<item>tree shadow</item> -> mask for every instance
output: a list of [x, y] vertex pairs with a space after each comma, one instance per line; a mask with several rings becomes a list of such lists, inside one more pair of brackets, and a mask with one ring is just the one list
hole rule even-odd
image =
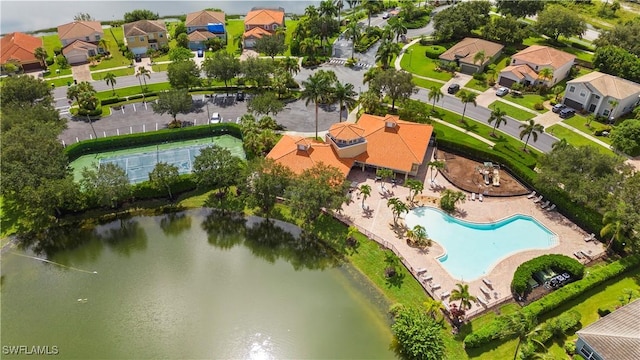
[[190, 229], [192, 225], [192, 218], [184, 212], [177, 213], [173, 212], [160, 217], [160, 227], [165, 235], [178, 236], [183, 232]]
[[135, 218], [121, 218], [120, 220], [111, 222], [111, 223], [99, 226], [95, 230], [96, 237], [101, 240], [111, 248], [120, 254], [128, 256], [135, 251], [144, 251], [147, 247], [148, 237], [145, 230]]

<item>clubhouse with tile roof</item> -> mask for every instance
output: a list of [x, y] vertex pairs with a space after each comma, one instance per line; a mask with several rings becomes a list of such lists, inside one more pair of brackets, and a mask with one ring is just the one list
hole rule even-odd
[[417, 174], [420, 167], [424, 162], [430, 140], [434, 130], [431, 125], [415, 123], [401, 120], [396, 115], [378, 116], [363, 114], [356, 123], [343, 122], [332, 125], [325, 137], [325, 142], [320, 142], [296, 136], [284, 135], [267, 156], [298, 174], [320, 162], [338, 168], [346, 177], [355, 165], [363, 170], [367, 167], [392, 169], [395, 173], [404, 175], [406, 179]]

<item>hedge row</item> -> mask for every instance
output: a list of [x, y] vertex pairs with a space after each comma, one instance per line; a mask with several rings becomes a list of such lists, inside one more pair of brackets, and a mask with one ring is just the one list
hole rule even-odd
[[[564, 303], [572, 300], [582, 295], [589, 290], [634, 268], [640, 265], [640, 255], [635, 255], [614, 262], [600, 268], [596, 268], [591, 270], [590, 274], [582, 279], [567, 285], [522, 308], [522, 311], [530, 312], [533, 316], [538, 317], [550, 311], [555, 309]], [[504, 317], [498, 317], [496, 319], [466, 336], [464, 340], [464, 344], [466, 348], [475, 348], [501, 337], [501, 330], [503, 326]]]
[[580, 324], [581, 314], [576, 310], [571, 310], [549, 320], [542, 324], [542, 330], [537, 337], [537, 340], [544, 344], [550, 340], [554, 336], [560, 336], [575, 328]]
[[232, 123], [222, 123], [210, 125], [196, 126], [174, 129], [166, 129], [143, 133], [137, 133], [82, 141], [68, 146], [65, 150], [70, 162], [83, 155], [141, 146], [158, 144], [168, 142], [194, 139], [226, 134], [232, 135], [240, 139], [242, 138], [240, 126]]
[[438, 59], [440, 55], [446, 51], [446, 50], [447, 49], [442, 46], [436, 45], [432, 45], [425, 50], [425, 56], [431, 59]]
[[511, 285], [512, 292], [522, 295], [531, 291], [529, 281], [534, 273], [547, 269], [552, 269], [556, 272], [569, 272], [574, 278], [581, 279], [584, 274], [584, 270], [585, 266], [578, 261], [565, 255], [557, 254], [549, 254], [540, 256], [523, 263], [516, 269]]
[[[139, 200], [157, 198], [168, 197], [168, 192], [164, 189], [160, 190], [153, 188], [149, 182], [145, 181], [134, 185], [132, 191], [132, 196], [135, 200]], [[174, 195], [194, 190], [196, 189], [197, 185], [193, 174], [184, 174], [179, 176], [179, 181], [171, 187], [172, 194]]]

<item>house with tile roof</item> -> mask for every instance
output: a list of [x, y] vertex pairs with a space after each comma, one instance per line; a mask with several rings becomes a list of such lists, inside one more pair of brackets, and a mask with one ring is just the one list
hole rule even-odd
[[256, 41], [264, 36], [270, 36], [274, 34], [278, 28], [285, 27], [285, 12], [283, 8], [273, 9], [257, 8], [253, 8], [246, 16], [244, 20], [244, 25], [243, 44], [245, 48], [253, 48]]
[[[73, 22], [58, 26], [58, 36], [63, 46], [63, 53], [70, 64], [74, 64], [87, 62], [89, 57], [106, 52], [98, 43], [104, 38], [104, 32], [99, 21], [75, 21]], [[65, 53], [65, 49], [73, 44], [73, 49], [68, 49]], [[87, 45], [89, 44], [95, 45], [95, 47]], [[83, 53], [82, 49], [87, 49]]]
[[219, 38], [226, 44], [227, 40], [226, 23], [226, 16], [224, 12], [204, 10], [187, 14], [185, 23], [189, 40], [189, 48], [192, 50], [204, 49], [206, 46], [206, 41], [215, 37]]
[[415, 176], [424, 162], [433, 129], [431, 125], [414, 123], [401, 120], [395, 115], [379, 116], [363, 114], [357, 123], [342, 122], [332, 125], [326, 135], [324, 143], [312, 141], [307, 139], [285, 135], [271, 151], [267, 156], [288, 167], [293, 171], [298, 174], [317, 163], [321, 162], [338, 168], [346, 177], [354, 166], [363, 170], [368, 167], [392, 169], [395, 173], [404, 175], [405, 179], [409, 176]]
[[585, 111], [600, 116], [606, 117], [612, 120], [631, 111], [640, 104], [640, 84], [611, 75], [599, 72], [592, 72], [585, 75], [567, 82], [563, 103], [569, 107], [573, 108], [580, 111]]
[[578, 339], [576, 343], [576, 352], [584, 358], [588, 360], [635, 360], [640, 359], [640, 299], [635, 301], [620, 308], [578, 331], [577, 330]]
[[[459, 66], [462, 73], [471, 74], [483, 71], [484, 67], [499, 57], [503, 49], [503, 45], [485, 40], [481, 39], [468, 37], [462, 40], [450, 48], [439, 56], [439, 59], [448, 62], [455, 62], [456, 66]], [[474, 58], [479, 52], [484, 52], [485, 59], [482, 63], [474, 62]]]
[[[549, 87], [553, 86], [568, 76], [576, 58], [574, 55], [546, 46], [533, 45], [515, 54], [511, 58], [511, 63], [501, 71], [498, 80], [498, 84], [509, 87], [515, 83], [520, 83], [526, 86], [531, 85], [543, 84]], [[543, 68], [550, 68], [553, 72], [551, 79], [544, 79], [540, 78], [539, 73]]]
[[18, 32], [14, 32], [6, 35], [0, 39], [0, 66], [10, 62], [20, 64], [24, 71], [41, 70], [42, 66], [40, 60], [36, 58], [34, 54], [36, 49], [43, 46], [43, 42], [41, 38]]
[[123, 25], [124, 38], [127, 48], [132, 51], [135, 55], [141, 55], [145, 54], [149, 51], [154, 51], [166, 46], [168, 46], [169, 42], [167, 35], [167, 30], [164, 21], [160, 20], [141, 20], [129, 23]]

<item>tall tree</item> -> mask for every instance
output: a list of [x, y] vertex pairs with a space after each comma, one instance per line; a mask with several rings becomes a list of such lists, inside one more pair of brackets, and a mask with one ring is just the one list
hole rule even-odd
[[432, 111], [436, 110], [435, 109], [435, 105], [440, 99], [444, 97], [444, 95], [440, 87], [441, 86], [433, 86], [429, 88], [428, 100], [433, 101], [432, 107]]
[[507, 115], [505, 111], [501, 110], [497, 105], [492, 111], [490, 116], [487, 121], [489, 124], [494, 123], [493, 129], [491, 135], [491, 136], [495, 137], [497, 136], [495, 132], [496, 129], [500, 127], [501, 123], [507, 124], [506, 114]]
[[553, 80], [553, 77], [554, 73], [552, 69], [547, 67], [542, 69], [538, 72], [538, 79], [542, 80], [544, 82]]
[[114, 86], [116, 85], [116, 76], [112, 72], [108, 72], [104, 77], [104, 79], [107, 85], [112, 87], [112, 91], [114, 95], [116, 94]]
[[257, 207], [260, 209], [262, 215], [269, 218], [273, 209], [277, 202], [277, 198], [285, 196], [285, 192], [293, 180], [295, 176], [291, 170], [287, 167], [275, 162], [274, 159], [256, 158], [247, 166], [243, 176], [244, 180], [243, 190], [247, 204], [250, 208]]
[[208, 79], [213, 79], [224, 82], [225, 87], [228, 87], [230, 81], [234, 79], [240, 73], [241, 65], [239, 59], [227, 52], [223, 51], [218, 51], [213, 54], [213, 56], [205, 59], [202, 64], [202, 69]]
[[252, 83], [261, 88], [271, 85], [271, 74], [274, 73], [275, 67], [274, 61], [270, 59], [250, 58], [241, 63], [241, 70], [244, 75], [245, 83]]
[[362, 34], [357, 22], [355, 21], [349, 23], [346, 30], [345, 31], [345, 37], [351, 41], [352, 43], [352, 47], [351, 58], [353, 59], [354, 57], [356, 44], [361, 40]]
[[558, 5], [550, 4], [543, 9], [538, 15], [536, 27], [539, 32], [550, 37], [557, 42], [560, 35], [568, 38], [574, 36], [581, 36], [586, 30], [586, 23], [577, 12], [562, 5]]
[[408, 179], [410, 180], [407, 180], [405, 186], [410, 190], [409, 200], [412, 204], [417, 194], [421, 193], [424, 189], [424, 185], [421, 181], [413, 179]]
[[144, 93], [145, 91], [142, 85], [142, 80], [144, 80], [144, 84], [145, 88], [147, 86], [146, 82], [146, 78], [150, 78], [150, 71], [143, 66], [139, 66], [135, 75], [138, 79], [140, 84], [141, 92]]
[[46, 58], [47, 60], [48, 55], [46, 51], [43, 47], [39, 47], [34, 50], [34, 56], [39, 60], [42, 67], [46, 69], [47, 69]]
[[192, 60], [187, 60], [183, 61], [174, 62], [168, 65], [167, 76], [171, 87], [175, 89], [187, 89], [200, 85], [200, 70], [197, 64]]
[[461, 122], [464, 122], [464, 119], [466, 111], [467, 104], [471, 103], [475, 106], [477, 106], [476, 97], [477, 99], [477, 94], [473, 92], [464, 90], [460, 91], [457, 95], [458, 96], [463, 104], [464, 104]]
[[283, 53], [287, 50], [287, 46], [285, 42], [284, 36], [274, 34], [270, 36], [263, 36], [256, 41], [254, 47], [255, 50], [260, 53], [264, 53], [265, 55], [270, 56], [272, 60], [276, 57], [275, 56]]
[[131, 187], [125, 170], [114, 163], [106, 163], [99, 166], [85, 167], [82, 171], [82, 178], [80, 181], [81, 188], [87, 197], [89, 203], [93, 205], [115, 208], [119, 206], [124, 200], [128, 199], [131, 193]]
[[404, 24], [399, 17], [394, 17], [390, 19], [389, 19], [388, 23], [393, 34], [395, 34], [395, 38], [396, 42], [400, 42], [399, 41], [400, 36], [408, 34], [407, 33], [407, 28]]
[[640, 122], [636, 121], [639, 119], [629, 119], [616, 126], [611, 135], [611, 144], [616, 150], [626, 154], [633, 155], [640, 153]]
[[37, 103], [49, 103], [53, 101], [51, 88], [47, 83], [40, 79], [36, 79], [28, 75], [21, 75], [17, 76], [12, 76], [4, 79], [0, 93], [0, 102], [4, 108], [7, 104], [18, 104], [21, 106], [33, 105]]
[[318, 138], [318, 121], [319, 103], [327, 103], [331, 96], [331, 91], [332, 91], [330, 79], [317, 73], [316, 74], [310, 75], [307, 80], [303, 81], [302, 84], [303, 89], [301, 93], [301, 99], [304, 99], [307, 106], [311, 102], [313, 102], [315, 106], [315, 137]]
[[477, 298], [469, 293], [469, 284], [456, 283], [456, 289], [452, 290], [450, 297], [451, 301], [460, 300], [459, 308], [466, 310], [470, 309], [472, 306], [471, 302], [477, 302]]
[[533, 315], [525, 311], [519, 311], [505, 317], [503, 335], [507, 336], [511, 335], [515, 335], [518, 337], [518, 341], [514, 355], [514, 360], [516, 360], [521, 346], [523, 342], [526, 342], [539, 332], [541, 329], [537, 325], [537, 320]]
[[399, 55], [401, 51], [401, 46], [397, 43], [395, 43], [390, 40], [385, 40], [379, 47], [376, 54], [376, 61], [381, 63], [383, 69], [388, 69], [391, 61], [394, 57]]
[[132, 11], [124, 13], [124, 22], [127, 23], [133, 22], [141, 20], [159, 20], [159, 13], [153, 13], [152, 11], [144, 9], [137, 9]]
[[413, 82], [412, 74], [407, 72], [397, 70], [393, 68], [385, 70], [376, 76], [372, 82], [372, 87], [378, 89], [392, 99], [392, 106], [391, 111], [395, 110], [395, 104], [397, 100], [401, 100], [408, 99], [413, 94], [417, 92], [417, 88]]
[[544, 133], [544, 128], [541, 124], [535, 123], [534, 119], [529, 119], [527, 123], [521, 124], [519, 128], [522, 129], [519, 135], [521, 140], [526, 136], [526, 140], [523, 149], [526, 151], [529, 140], [533, 135], [533, 141], [536, 142], [539, 134]]
[[[427, 165], [431, 171], [431, 183], [434, 183], [434, 181], [438, 174], [439, 170], [441, 170], [445, 169], [446, 165], [444, 161], [434, 160], [436, 161], [431, 161], [427, 163]], [[434, 174], [435, 171], [435, 176]]]
[[173, 199], [171, 189], [179, 180], [179, 172], [178, 168], [174, 165], [163, 162], [158, 162], [154, 168], [149, 174], [149, 179], [151, 186], [159, 191], [166, 190], [170, 199]]
[[445, 359], [445, 348], [442, 336], [442, 328], [436, 322], [423, 311], [413, 308], [406, 308], [402, 307], [394, 317], [394, 321], [391, 327], [398, 344], [398, 350], [402, 358], [421, 360]]
[[285, 58], [280, 60], [280, 66], [282, 66], [284, 70], [288, 72], [292, 75], [296, 75], [300, 71], [300, 67], [299, 63], [298, 58], [288, 56]]
[[599, 48], [612, 45], [617, 46], [637, 56], [640, 56], [640, 19], [637, 18], [623, 23], [616, 24], [612, 29], [600, 29], [598, 38], [593, 42], [596, 47]]
[[154, 112], [161, 115], [167, 113], [171, 115], [175, 123], [177, 114], [182, 113], [186, 113], [191, 110], [193, 103], [191, 96], [186, 89], [172, 89], [174, 90], [165, 91], [158, 94], [157, 102], [152, 102], [152, 107]]
[[198, 186], [207, 189], [221, 189], [223, 193], [227, 193], [230, 187], [237, 184], [238, 176], [242, 169], [242, 160], [232, 154], [230, 150], [216, 145], [202, 148], [199, 155], [195, 157], [193, 164], [193, 172]]
[[364, 203], [367, 198], [371, 195], [371, 190], [372, 192], [371, 186], [367, 184], [364, 184], [359, 187], [359, 192], [362, 197], [362, 207], [364, 210]]
[[339, 116], [339, 122], [343, 121], [342, 120], [342, 111], [345, 107], [347, 111], [355, 106], [356, 102], [357, 102], [356, 97], [358, 95], [354, 90], [354, 85], [350, 83], [342, 83], [337, 81], [333, 87], [332, 96], [334, 100], [338, 102], [339, 106], [338, 110]]
[[397, 225], [397, 221], [402, 214], [408, 212], [409, 208], [408, 207], [403, 201], [398, 198], [394, 197], [387, 200], [387, 206], [392, 209], [391, 210], [393, 215], [393, 221], [394, 225]]
[[600, 236], [604, 238], [608, 238], [606, 249], [608, 250], [615, 240], [621, 244], [626, 237], [629, 232], [629, 225], [625, 223], [624, 218], [618, 214], [618, 211], [614, 210], [610, 210], [605, 213], [602, 221], [604, 225], [600, 231]]
[[471, 1], [461, 3], [438, 12], [433, 18], [434, 29], [435, 29], [434, 35], [437, 39], [445, 41], [450, 40], [456, 40], [461, 39], [472, 34], [473, 30], [481, 28], [489, 22], [490, 18], [489, 13], [492, 5], [487, 1]]
[[460, 202], [464, 203], [466, 196], [464, 192], [458, 191], [454, 191], [449, 189], [445, 189], [442, 194], [440, 201], [440, 207], [445, 211], [449, 213], [454, 213], [456, 209], [456, 203]]
[[284, 109], [284, 103], [277, 98], [273, 92], [265, 92], [255, 96], [247, 102], [247, 111], [248, 111], [256, 115], [267, 115], [271, 114], [275, 115]]
[[524, 18], [528, 16], [532, 16], [543, 10], [545, 6], [545, 2], [541, 0], [498, 0], [496, 5], [500, 13], [504, 15], [511, 15], [516, 18]]

